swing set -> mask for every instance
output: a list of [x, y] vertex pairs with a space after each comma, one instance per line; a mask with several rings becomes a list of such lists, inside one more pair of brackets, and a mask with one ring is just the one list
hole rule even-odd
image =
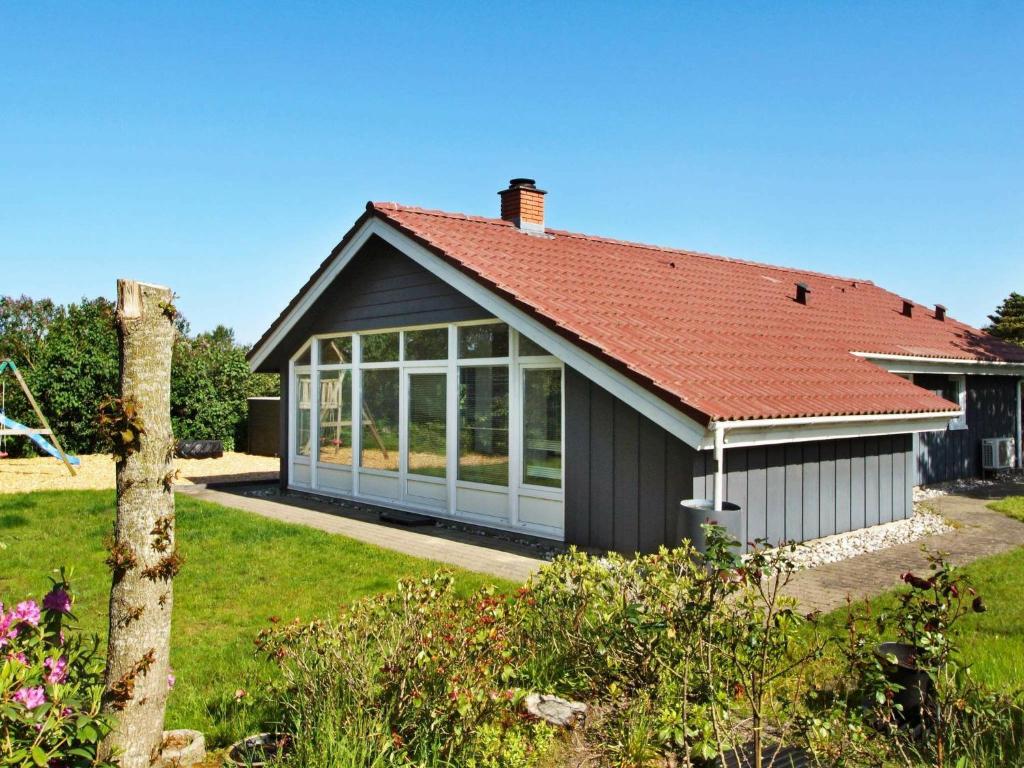
[[[20, 371], [11, 359], [0, 360], [0, 459], [7, 458], [6, 443], [7, 438], [16, 436], [27, 437], [41, 450], [52, 457], [62, 460], [72, 476], [76, 474], [73, 465], [80, 465], [80, 459], [65, 453], [28, 387]], [[32, 428], [6, 417], [6, 379], [4, 375], [8, 370], [12, 373], [39, 420], [42, 425], [41, 429]], [[51, 437], [52, 443], [48, 441], [45, 437]]]

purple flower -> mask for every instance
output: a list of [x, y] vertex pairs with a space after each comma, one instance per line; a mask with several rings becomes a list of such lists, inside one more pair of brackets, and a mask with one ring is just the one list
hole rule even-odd
[[0, 648], [7, 644], [8, 640], [11, 640], [17, 637], [18, 631], [15, 620], [15, 615], [13, 612], [5, 614], [0, 611]]
[[8, 654], [8, 658], [12, 660], [16, 661], [25, 666], [27, 666], [28, 662], [27, 658], [24, 653], [18, 652]]
[[46, 700], [45, 692], [42, 686], [28, 688], [21, 688], [13, 694], [13, 700], [17, 701], [23, 704], [25, 708], [31, 710], [43, 704]]
[[13, 622], [25, 622], [32, 626], [38, 626], [41, 616], [40, 610], [38, 605], [33, 599], [19, 603], [16, 607], [12, 615]]
[[167, 676], [167, 682], [168, 690], [172, 690], [174, 687], [176, 682], [176, 678], [172, 670]]
[[62, 588], [54, 588], [43, 598], [43, 608], [48, 611], [66, 614], [70, 613], [72, 604], [70, 596], [67, 591]]
[[64, 682], [67, 676], [67, 659], [62, 656], [58, 658], [48, 658], [44, 660], [44, 666], [47, 671], [45, 678], [46, 683], [57, 684]]

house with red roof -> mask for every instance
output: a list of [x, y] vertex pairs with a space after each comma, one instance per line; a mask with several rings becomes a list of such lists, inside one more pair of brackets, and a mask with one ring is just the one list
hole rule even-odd
[[678, 509], [683, 499], [704, 498], [741, 507], [736, 533], [741, 539], [805, 540], [908, 517], [915, 485], [978, 475], [986, 467], [1020, 466], [1023, 350], [952, 318], [943, 306], [925, 307], [860, 278], [842, 277], [552, 229], [544, 219], [545, 193], [530, 179], [514, 179], [500, 194], [500, 217], [491, 218], [373, 202], [250, 351], [252, 370], [281, 373], [281, 483], [288, 488], [608, 550], [647, 551], [678, 541]]

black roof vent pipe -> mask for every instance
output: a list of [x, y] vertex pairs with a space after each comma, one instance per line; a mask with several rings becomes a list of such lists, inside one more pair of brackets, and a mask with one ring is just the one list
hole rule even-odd
[[913, 315], [913, 302], [907, 300], [903, 300], [902, 314], [910, 319]]
[[805, 283], [800, 282], [796, 284], [796, 301], [801, 304], [807, 305], [808, 296], [811, 290]]
[[935, 319], [941, 321], [945, 321], [947, 308], [941, 304], [935, 304]]

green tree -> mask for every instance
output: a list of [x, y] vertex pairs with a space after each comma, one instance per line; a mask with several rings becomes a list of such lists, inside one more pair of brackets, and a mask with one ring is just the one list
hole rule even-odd
[[10, 296], [0, 296], [0, 360], [10, 358], [22, 369], [33, 370], [36, 366], [37, 359], [51, 324], [63, 314], [63, 308], [54, 304], [50, 299], [34, 300], [27, 296], [23, 295], [17, 298]]
[[995, 313], [988, 316], [991, 323], [986, 330], [993, 335], [1011, 342], [1024, 345], [1024, 295], [1012, 291], [1008, 298], [1004, 300]]

